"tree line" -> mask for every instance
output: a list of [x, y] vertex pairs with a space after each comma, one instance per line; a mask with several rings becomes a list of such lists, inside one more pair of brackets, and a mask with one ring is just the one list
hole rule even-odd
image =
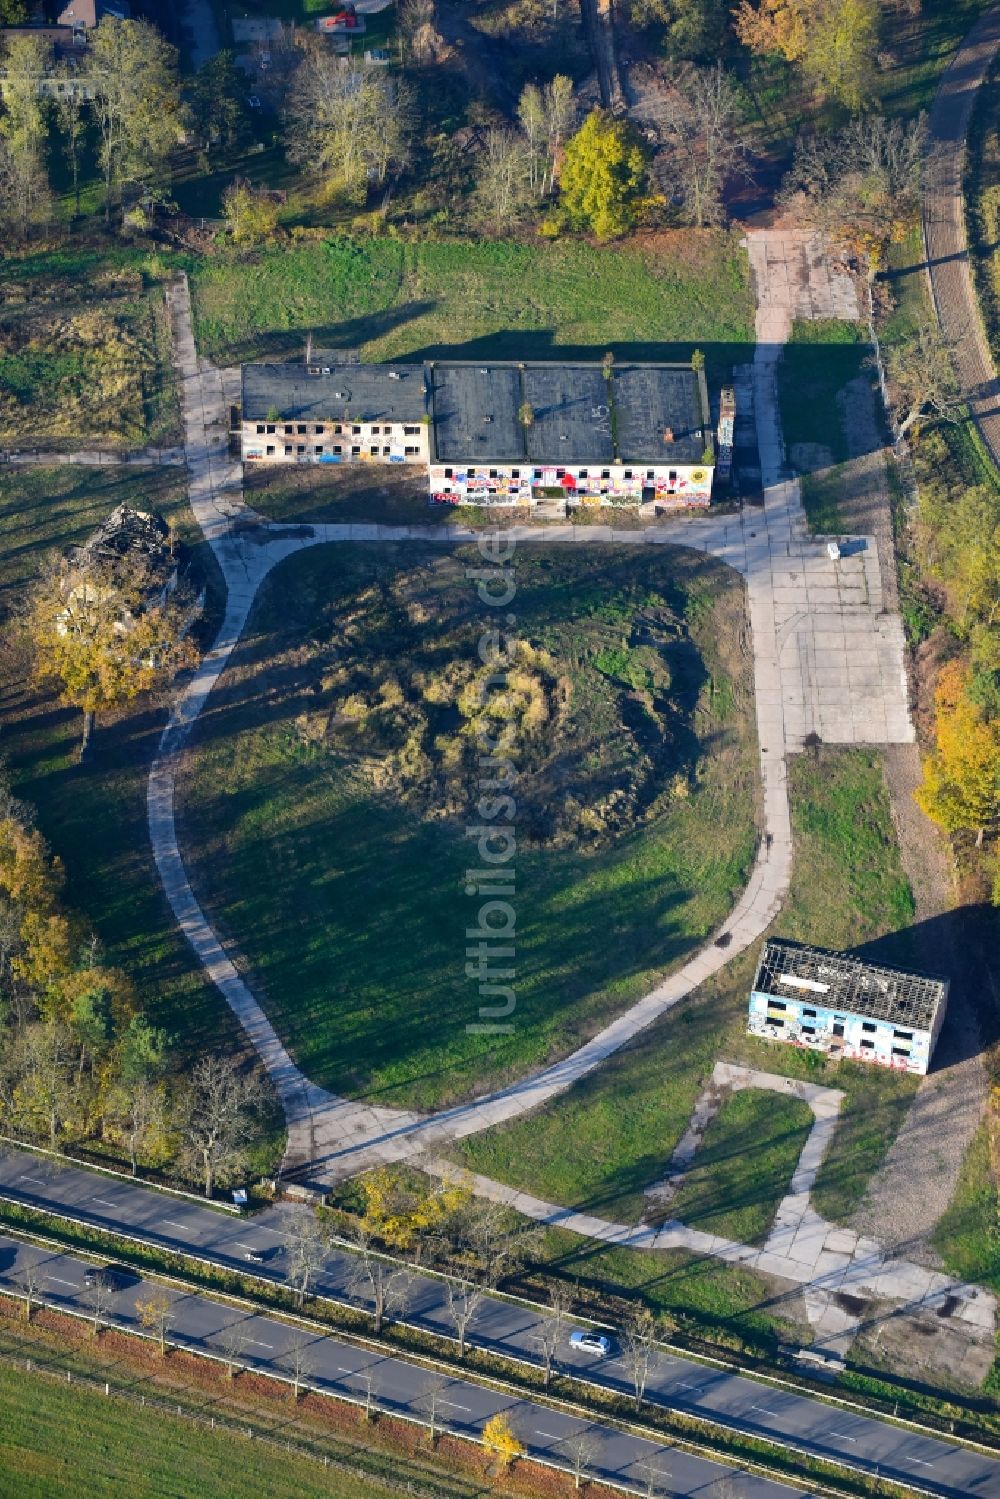
[[236, 1179], [246, 1168], [248, 1150], [259, 1133], [266, 1096], [261, 1078], [231, 1057], [212, 1055], [198, 1061], [187, 1076], [181, 1074], [173, 1039], [144, 1013], [133, 982], [125, 971], [111, 962], [88, 923], [64, 902], [65, 870], [36, 827], [30, 808], [12, 794], [7, 776], [0, 774], [0, 1128], [53, 1149], [72, 1144], [94, 1144], [128, 1162], [134, 1175], [143, 1167], [200, 1182], [209, 1197], [219, 1183]]

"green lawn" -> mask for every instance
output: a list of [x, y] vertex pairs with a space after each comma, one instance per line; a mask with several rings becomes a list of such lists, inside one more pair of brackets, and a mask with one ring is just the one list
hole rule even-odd
[[118, 1398], [0, 1365], [0, 1492], [23, 1499], [78, 1499], [81, 1494], [119, 1499], [126, 1493], [133, 1499], [226, 1499], [258, 1492], [279, 1499], [327, 1499], [334, 1491], [340, 1499], [380, 1499], [392, 1492], [380, 1484], [338, 1471], [333, 1477], [320, 1463], [285, 1452], [278, 1447], [209, 1429], [207, 1422], [186, 1420]]
[[623, 357], [654, 359], [689, 358], [693, 344], [701, 347], [712, 364], [721, 367], [748, 356], [753, 340], [753, 308], [746, 257], [735, 235], [691, 231], [663, 242], [655, 238], [623, 248], [598, 249], [574, 240], [555, 244], [476, 241], [425, 241], [409, 244], [393, 238], [354, 239], [333, 234], [265, 251], [254, 265], [221, 259], [201, 264], [192, 278], [198, 342], [203, 353], [221, 362], [300, 353], [310, 331], [318, 345], [358, 348], [365, 359], [386, 360], [437, 356], [547, 359], [578, 354], [596, 358], [610, 347]]
[[[146, 776], [162, 725], [162, 709], [142, 704], [117, 721], [98, 725], [94, 753], [84, 766], [77, 761], [81, 715], [61, 707], [27, 679], [24, 653], [12, 632], [11, 647], [0, 659], [0, 713], [5, 727], [0, 745], [18, 793], [36, 808], [39, 826], [67, 867], [66, 901], [86, 916], [103, 942], [111, 962], [121, 964], [134, 977], [145, 1012], [173, 1035], [178, 1063], [221, 1045], [244, 1046], [244, 1037], [218, 993], [204, 978], [163, 897], [150, 850], [146, 822]], [[208, 570], [210, 615], [218, 601], [210, 557], [198, 541], [193, 518], [187, 506], [182, 470], [94, 469], [68, 466], [6, 470], [0, 478], [0, 617], [16, 609], [22, 588], [36, 577], [46, 558], [83, 538], [120, 502], [156, 509], [175, 522], [180, 536], [195, 547], [200, 564]], [[273, 1161], [273, 1138], [260, 1159], [262, 1170]]]
[[[716, 1059], [742, 1062], [774, 1072], [817, 1080], [846, 1091], [842, 1120], [813, 1192], [817, 1209], [837, 1221], [849, 1216], [896, 1134], [917, 1081], [845, 1061], [838, 1066], [745, 1035], [746, 1009], [757, 948], [735, 960], [721, 975], [539, 1114], [466, 1140], [455, 1153], [468, 1167], [563, 1205], [582, 1208], [619, 1221], [638, 1221], [644, 1210], [643, 1189], [661, 1178]], [[863, 948], [884, 934], [902, 933], [876, 949], [885, 961], [907, 962], [906, 929], [913, 917], [912, 897], [901, 868], [880, 760], [874, 752], [826, 748], [816, 757], [792, 757], [790, 775], [795, 851], [791, 892], [774, 930], [782, 935], [835, 948]], [[734, 1160], [734, 1190], [752, 1189], [757, 1167], [752, 1149]]]
[[668, 1215], [698, 1229], [747, 1244], [765, 1241], [779, 1204], [786, 1192], [814, 1119], [807, 1103], [766, 1090], [746, 1089], [727, 1098], [706, 1131], [691, 1168], [669, 1206]]
[[[364, 768], [372, 741], [342, 742], [323, 683], [344, 681], [339, 693], [377, 697], [391, 662], [412, 708], [414, 672], [438, 672], [475, 655], [478, 634], [490, 625], [461, 569], [481, 561], [474, 549], [443, 556], [430, 547], [322, 548], [294, 560], [272, 575], [204, 730], [181, 790], [183, 841], [196, 887], [248, 961], [271, 1018], [309, 1076], [335, 1090], [426, 1108], [512, 1078], [571, 1049], [678, 962], [720, 922], [742, 887], [754, 846], [755, 753], [747, 661], [736, 645], [743, 625], [742, 586], [735, 575], [686, 551], [659, 547], [655, 555], [519, 547], [516, 560], [517, 634], [552, 654], [555, 676], [572, 690], [569, 715], [538, 760], [528, 738], [517, 797], [516, 1029], [508, 1036], [468, 1032], [480, 1023], [478, 981], [466, 974], [467, 931], [478, 909], [465, 892], [465, 871], [480, 861], [464, 829], [476, 820], [476, 791], [453, 783], [446, 768], [458, 731], [450, 708], [403, 762], [436, 764], [433, 783], [401, 791], [376, 754], [377, 783]], [[667, 601], [670, 639], [654, 649], [642, 633]], [[403, 619], [392, 598], [404, 598], [409, 622]]]
[[988, 1126], [985, 1122], [974, 1137], [962, 1167], [953, 1200], [934, 1230], [933, 1243], [941, 1255], [948, 1270], [957, 1277], [988, 1286], [995, 1293], [1000, 1292], [1000, 1197], [991, 1173]]

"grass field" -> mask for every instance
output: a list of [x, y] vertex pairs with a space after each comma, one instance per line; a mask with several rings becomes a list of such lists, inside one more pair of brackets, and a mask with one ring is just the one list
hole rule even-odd
[[[146, 777], [162, 724], [162, 708], [142, 705], [117, 721], [98, 725], [94, 753], [84, 766], [77, 761], [81, 715], [61, 707], [27, 679], [24, 655], [12, 631], [8, 648], [0, 658], [0, 715], [5, 723], [0, 748], [11, 771], [17, 792], [37, 809], [38, 825], [66, 865], [68, 904], [88, 917], [113, 962], [122, 964], [134, 978], [146, 1013], [173, 1036], [178, 1059], [190, 1059], [218, 1045], [243, 1045], [243, 1037], [219, 995], [203, 977], [163, 898], [151, 855], [146, 824]], [[120, 502], [158, 510], [175, 523], [180, 536], [195, 546], [212, 587], [211, 561], [197, 544], [193, 518], [187, 508], [183, 474], [178, 470], [89, 469], [77, 466], [7, 470], [0, 480], [0, 617], [16, 609], [22, 588], [36, 577], [46, 557], [83, 538]], [[265, 1145], [260, 1166], [272, 1160], [273, 1142]]]
[[[916, 1082], [851, 1063], [813, 1065], [793, 1049], [752, 1039], [745, 1034], [746, 1008], [756, 949], [736, 960], [695, 999], [686, 1002], [539, 1114], [464, 1141], [457, 1155], [473, 1169], [563, 1205], [583, 1208], [618, 1221], [639, 1221], [645, 1206], [643, 1189], [661, 1178], [715, 1060], [732, 1060], [842, 1088], [847, 1093], [839, 1129], [818, 1178], [813, 1198], [818, 1210], [837, 1222], [849, 1216], [898, 1130]], [[906, 961], [906, 941], [880, 938], [906, 927], [913, 915], [912, 897], [901, 870], [880, 761], [872, 752], [826, 749], [816, 758], [794, 757], [789, 765], [795, 849], [791, 893], [774, 930], [793, 939], [880, 953], [885, 961]], [[749, 1129], [713, 1204], [703, 1195], [700, 1210], [729, 1211], [735, 1191], [765, 1202], [781, 1191], [786, 1164], [779, 1151], [762, 1175], [754, 1132]]]
[[785, 1194], [813, 1122], [812, 1110], [801, 1100], [783, 1097], [767, 1090], [747, 1089], [727, 1097], [706, 1131], [691, 1168], [669, 1208], [669, 1215], [701, 1230], [745, 1243], [764, 1242], [781, 1199]]
[[952, 1203], [935, 1228], [933, 1242], [949, 1270], [956, 1276], [990, 1287], [995, 1293], [1000, 1292], [1000, 1195], [991, 1174], [988, 1128], [985, 1123], [973, 1139], [962, 1168]]
[[230, 1499], [253, 1492], [286, 1499], [326, 1499], [334, 1492], [343, 1499], [383, 1499], [393, 1491], [343, 1472], [332, 1476], [318, 1463], [189, 1421], [125, 1401], [0, 1365], [0, 1492], [23, 1499], [76, 1499], [83, 1493], [117, 1499], [126, 1492], [134, 1499]]
[[753, 341], [753, 310], [746, 257], [735, 235], [690, 231], [645, 237], [627, 248], [596, 249], [581, 242], [519, 244], [514, 242], [426, 241], [409, 244], [390, 238], [320, 237], [266, 251], [255, 265], [221, 260], [204, 263], [191, 278], [200, 351], [221, 362], [300, 353], [311, 331], [318, 346], [358, 348], [365, 360], [406, 360], [435, 356], [545, 359], [576, 354], [598, 357], [609, 347], [622, 357], [654, 359], [689, 358], [693, 344], [701, 347], [712, 364], [723, 366], [746, 356]]
[[[250, 622], [249, 643], [232, 665], [182, 786], [183, 842], [197, 889], [248, 961], [273, 1021], [310, 1077], [334, 1089], [420, 1107], [436, 1105], [566, 1052], [670, 968], [720, 921], [742, 886], [754, 846], [755, 756], [747, 659], [738, 651], [744, 601], [738, 577], [683, 550], [657, 549], [656, 557], [523, 546], [515, 558], [517, 635], [548, 656], [545, 729], [518, 742], [516, 1028], [512, 1035], [484, 1036], [466, 1030], [480, 1023], [477, 980], [466, 973], [466, 930], [478, 909], [465, 893], [465, 871], [479, 860], [463, 829], [476, 819], [476, 791], [454, 771], [463, 733], [456, 710], [445, 701], [426, 718], [420, 674], [461, 672], [489, 621], [460, 570], [479, 554], [408, 548], [326, 548], [305, 554], [275, 573]], [[402, 729], [389, 728], [378, 703], [401, 697]], [[367, 726], [361, 737], [343, 736], [344, 721], [361, 715]]]
[[27, 256], [5, 262], [0, 279], [0, 444], [9, 447], [130, 447], [173, 442], [179, 435], [179, 407], [173, 379], [162, 267], [151, 274], [149, 257], [60, 252], [51, 255]]

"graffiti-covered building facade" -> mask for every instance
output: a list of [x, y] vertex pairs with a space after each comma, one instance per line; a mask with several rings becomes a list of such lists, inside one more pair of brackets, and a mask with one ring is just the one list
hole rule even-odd
[[375, 462], [421, 464], [427, 471], [430, 498], [443, 505], [532, 506], [555, 501], [567, 506], [612, 504], [668, 508], [710, 504], [715, 460], [704, 372], [689, 365], [430, 362], [419, 366], [321, 362], [301, 364], [247, 365], [243, 370], [240, 436], [243, 461], [250, 464]]
[[945, 1013], [949, 988], [947, 980], [868, 963], [858, 958], [770, 938], [761, 953], [749, 1005], [748, 1032], [764, 1038], [919, 1074], [926, 1074]]
[[664, 507], [710, 504], [714, 458], [704, 373], [685, 365], [503, 363], [488, 365], [456, 363], [433, 366], [433, 408], [430, 492], [441, 503], [488, 505], [527, 505], [551, 499], [564, 499], [569, 507], [591, 504], [657, 505]]

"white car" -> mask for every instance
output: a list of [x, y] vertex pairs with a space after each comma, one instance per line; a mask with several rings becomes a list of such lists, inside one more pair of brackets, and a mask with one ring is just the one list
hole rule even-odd
[[600, 1357], [608, 1357], [612, 1350], [611, 1339], [605, 1334], [597, 1331], [577, 1329], [570, 1334], [569, 1343], [572, 1348]]

